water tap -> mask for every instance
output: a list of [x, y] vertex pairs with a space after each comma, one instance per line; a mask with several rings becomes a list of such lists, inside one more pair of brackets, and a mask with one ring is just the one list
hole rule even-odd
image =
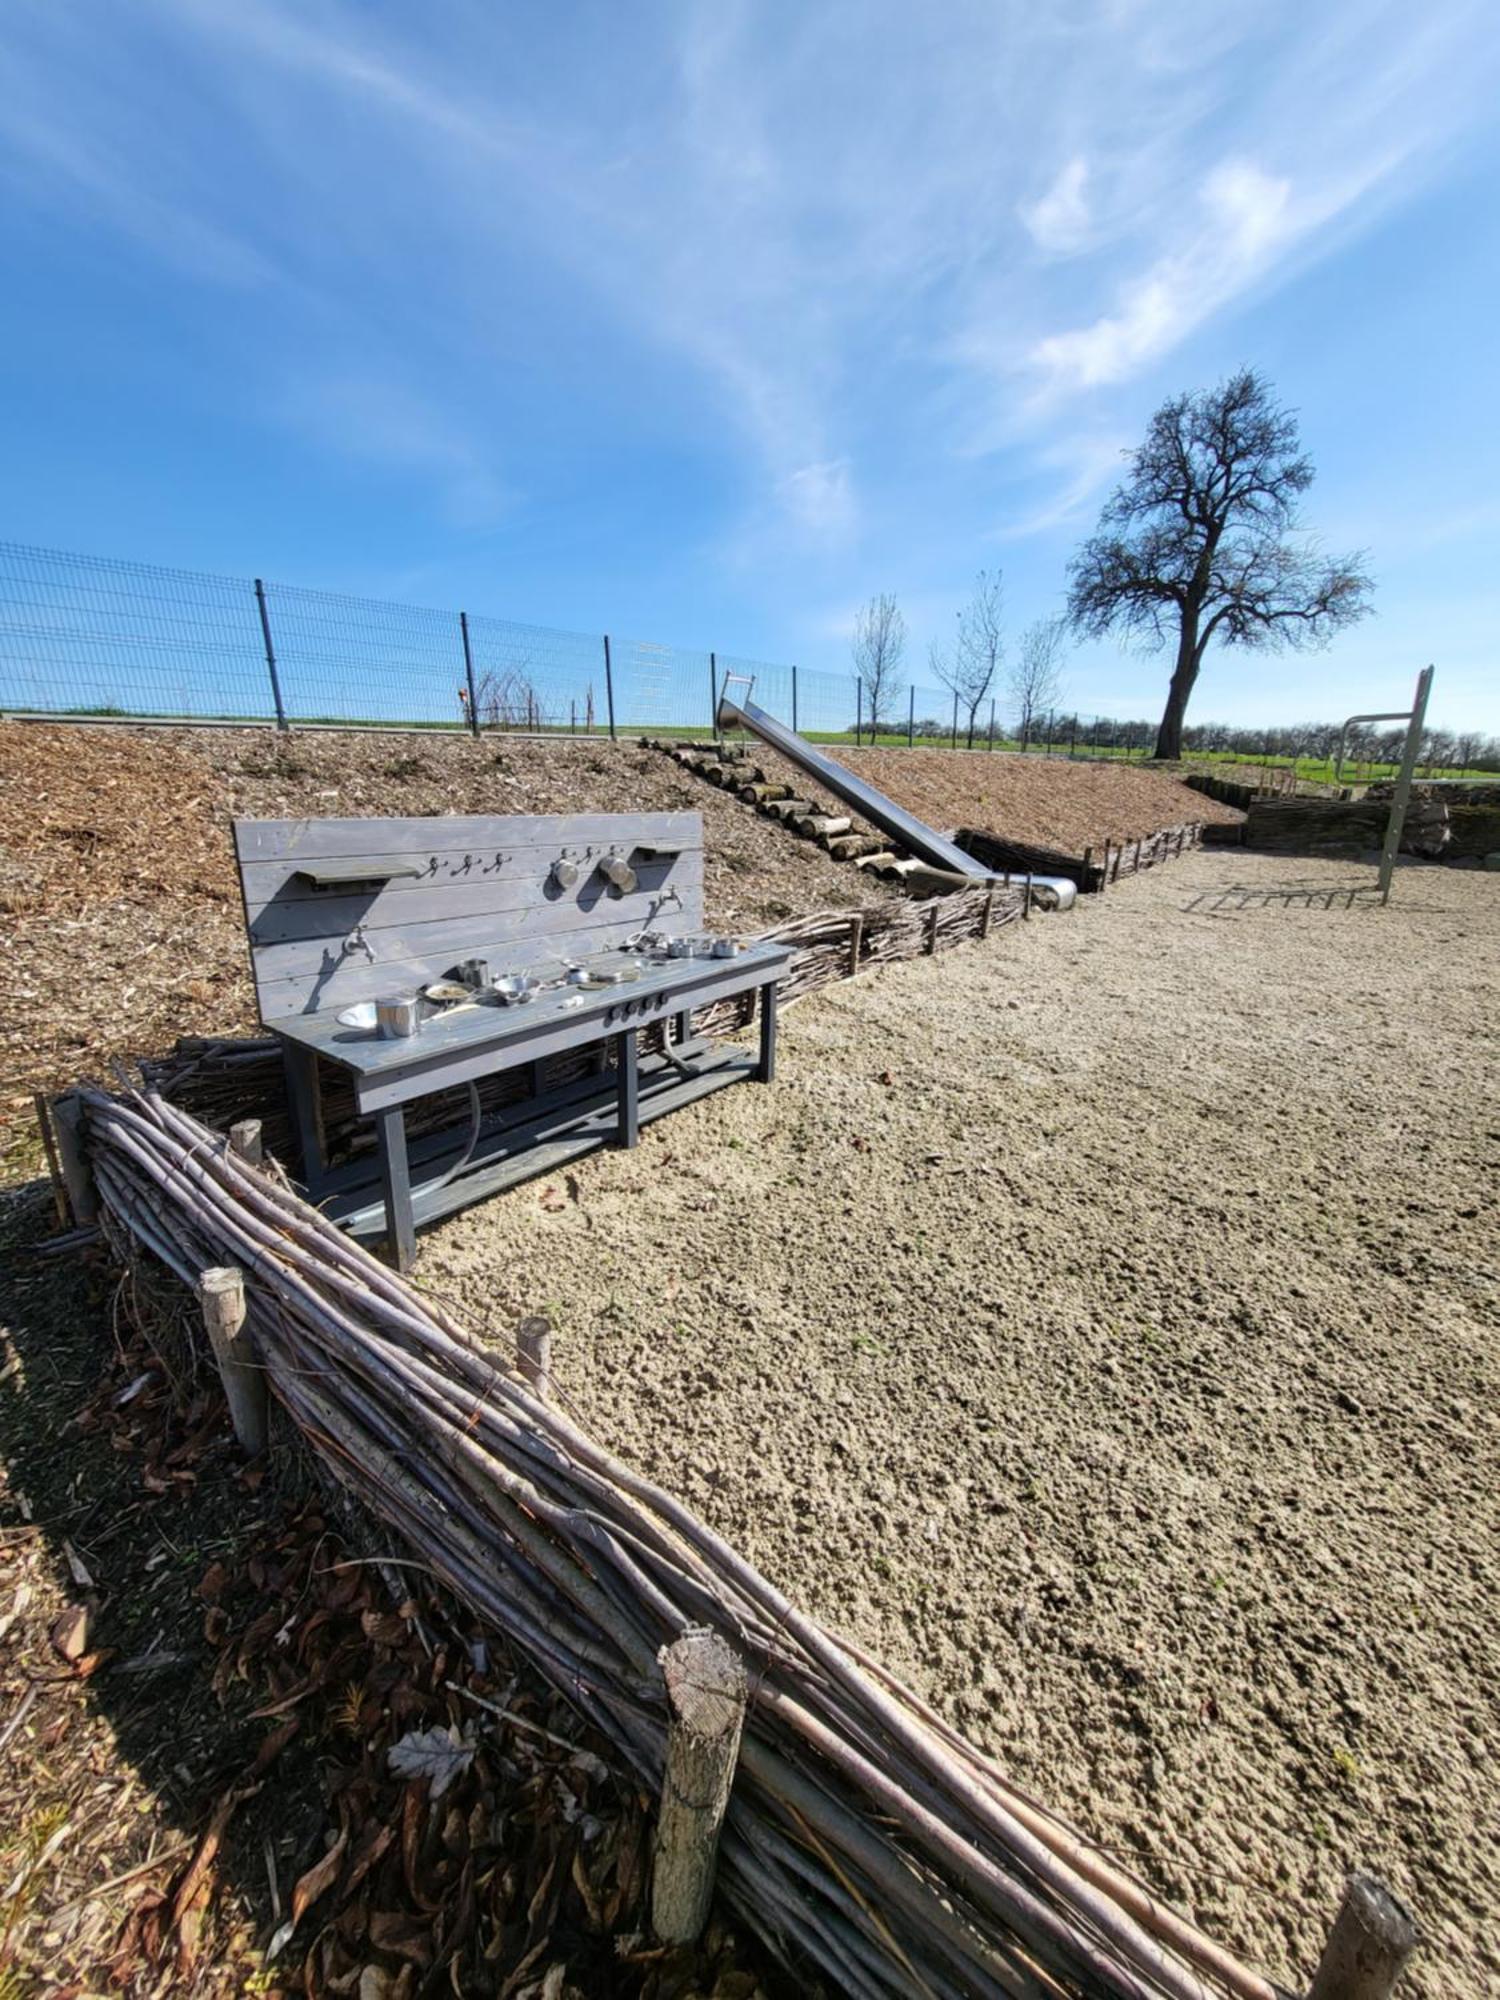
[[365, 934], [362, 923], [356, 923], [355, 928], [343, 939], [342, 951], [345, 956], [361, 951], [371, 964], [376, 963], [377, 953]]

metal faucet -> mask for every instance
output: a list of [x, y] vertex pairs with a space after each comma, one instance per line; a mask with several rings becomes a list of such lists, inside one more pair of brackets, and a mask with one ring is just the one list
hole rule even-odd
[[681, 896], [675, 888], [669, 886], [654, 896], [650, 904], [647, 928], [654, 927], [656, 921], [669, 903], [675, 904], [680, 912], [683, 908]]
[[342, 949], [343, 955], [347, 956], [357, 952], [363, 952], [369, 963], [373, 964], [378, 961], [376, 951], [364, 932], [362, 922], [357, 922], [354, 928], [343, 940]]

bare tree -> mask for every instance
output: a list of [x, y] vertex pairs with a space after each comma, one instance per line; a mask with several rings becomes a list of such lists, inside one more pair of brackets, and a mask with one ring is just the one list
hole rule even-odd
[[906, 644], [906, 624], [893, 593], [876, 595], [856, 616], [851, 645], [854, 669], [868, 707], [872, 738], [877, 737], [882, 717], [894, 706], [897, 679]]
[[1003, 660], [1003, 584], [1001, 571], [979, 573], [969, 605], [958, 614], [958, 633], [951, 656], [933, 646], [930, 665], [942, 684], [953, 693], [966, 718], [967, 747], [973, 749], [978, 711], [994, 685]]
[[1055, 707], [1060, 694], [1063, 645], [1067, 624], [1065, 617], [1035, 621], [1022, 633], [1017, 654], [1007, 677], [1008, 690], [1023, 753], [1028, 746], [1037, 717]]
[[1175, 644], [1175, 663], [1154, 754], [1163, 759], [1181, 756], [1183, 717], [1209, 642], [1271, 649], [1323, 645], [1333, 633], [1365, 614], [1371, 585], [1357, 555], [1325, 560], [1301, 532], [1295, 506], [1314, 478], [1312, 462], [1301, 450], [1296, 417], [1275, 403], [1269, 383], [1245, 369], [1213, 391], [1172, 398], [1158, 409], [1124, 480], [1103, 508], [1099, 528], [1070, 565], [1069, 615], [1076, 631], [1094, 638], [1116, 629], [1142, 637], [1151, 646]]

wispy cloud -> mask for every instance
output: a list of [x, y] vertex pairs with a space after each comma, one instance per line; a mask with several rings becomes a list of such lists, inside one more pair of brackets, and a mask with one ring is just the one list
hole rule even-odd
[[1018, 212], [1033, 241], [1047, 254], [1065, 255], [1083, 248], [1090, 238], [1091, 212], [1088, 196], [1089, 168], [1085, 157], [1075, 156], [1063, 166], [1046, 192], [1035, 201], [1020, 204]]
[[1027, 356], [1049, 391], [1093, 388], [1124, 380], [1174, 347], [1189, 333], [1272, 268], [1278, 255], [1335, 211], [1327, 201], [1295, 204], [1290, 180], [1271, 176], [1250, 162], [1230, 162], [1216, 168], [1199, 188], [1197, 220], [1179, 247], [1153, 261], [1145, 273], [1125, 284], [1118, 307], [1087, 326], [1045, 336]]

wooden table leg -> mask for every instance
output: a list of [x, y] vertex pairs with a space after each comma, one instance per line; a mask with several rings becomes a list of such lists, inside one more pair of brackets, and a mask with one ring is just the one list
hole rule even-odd
[[616, 1036], [618, 1086], [618, 1143], [622, 1148], [631, 1149], [637, 1145], [639, 1134], [639, 1086], [637, 1033], [632, 1028]]
[[376, 1113], [380, 1175], [386, 1211], [387, 1242], [397, 1269], [403, 1272], [410, 1268], [415, 1256], [415, 1236], [404, 1124], [404, 1108], [398, 1105]]
[[282, 1046], [287, 1095], [301, 1160], [302, 1180], [309, 1198], [316, 1201], [322, 1189], [326, 1163], [319, 1061], [313, 1052], [291, 1042], [284, 1042]]
[[760, 1039], [757, 1080], [768, 1085], [774, 1079], [777, 1017], [777, 985], [773, 980], [760, 988]]

